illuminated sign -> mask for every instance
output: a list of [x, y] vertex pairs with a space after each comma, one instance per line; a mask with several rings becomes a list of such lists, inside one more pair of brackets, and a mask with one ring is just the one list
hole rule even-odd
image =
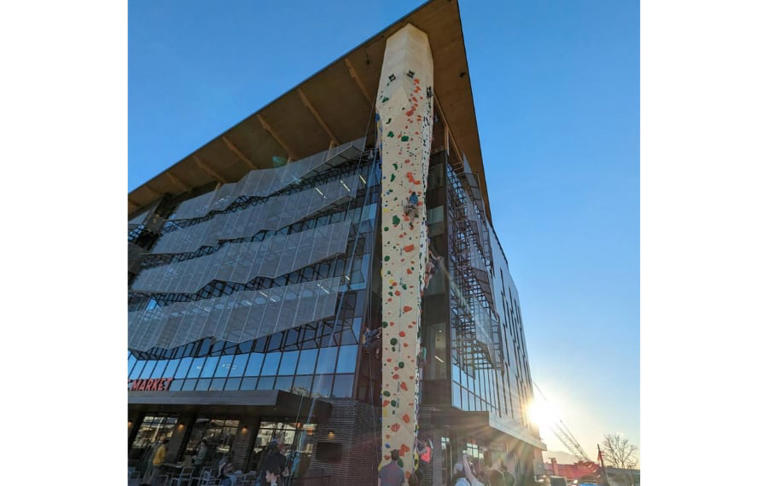
[[173, 378], [157, 378], [155, 379], [141, 379], [129, 380], [128, 384], [130, 387], [130, 391], [164, 391], [169, 390]]

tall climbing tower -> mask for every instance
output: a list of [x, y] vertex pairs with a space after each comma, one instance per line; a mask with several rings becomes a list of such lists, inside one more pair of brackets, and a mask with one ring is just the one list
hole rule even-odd
[[432, 133], [433, 111], [433, 62], [428, 36], [409, 23], [387, 39], [376, 101], [376, 116], [382, 165], [382, 300], [382, 455], [384, 462], [389, 460], [391, 450], [399, 450], [403, 467], [408, 477], [414, 469], [413, 450], [418, 427], [419, 386], [418, 359], [420, 348], [421, 301], [428, 250], [425, 197]]

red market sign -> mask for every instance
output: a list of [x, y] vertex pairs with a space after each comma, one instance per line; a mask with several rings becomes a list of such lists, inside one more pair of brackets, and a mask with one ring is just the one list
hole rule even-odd
[[157, 378], [155, 379], [141, 379], [129, 380], [128, 383], [130, 387], [130, 391], [168, 391], [173, 378]]

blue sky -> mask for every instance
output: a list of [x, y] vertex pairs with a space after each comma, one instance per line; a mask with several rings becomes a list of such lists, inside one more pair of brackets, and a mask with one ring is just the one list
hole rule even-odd
[[[586, 450], [593, 454], [603, 432], [620, 432], [639, 445], [639, 3], [635, 0], [598, 1], [594, 0], [503, 2], [459, 2], [494, 225], [505, 251], [520, 294], [532, 375]], [[132, 190], [421, 4], [413, 1], [368, 2], [252, 1], [215, 2], [189, 0], [129, 2], [129, 151], [128, 190]], [[545, 429], [541, 434], [552, 450], [565, 450]]]

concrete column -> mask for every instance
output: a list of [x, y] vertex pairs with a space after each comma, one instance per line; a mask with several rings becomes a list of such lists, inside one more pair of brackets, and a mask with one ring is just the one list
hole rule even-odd
[[183, 461], [183, 451], [182, 447], [186, 445], [187, 440], [191, 431], [192, 426], [194, 423], [194, 415], [181, 415], [178, 419], [167, 446], [166, 460], [169, 462]]
[[[417, 356], [420, 350], [421, 299], [428, 248], [425, 199], [432, 134], [433, 110], [433, 62], [427, 34], [408, 24], [387, 39], [376, 102], [378, 141], [382, 162], [382, 353], [382, 456], [385, 463], [390, 460], [390, 450], [399, 450], [404, 471], [408, 477], [414, 469], [413, 448], [418, 429], [418, 393], [419, 389]], [[414, 199], [415, 205], [409, 206], [409, 199]]]

